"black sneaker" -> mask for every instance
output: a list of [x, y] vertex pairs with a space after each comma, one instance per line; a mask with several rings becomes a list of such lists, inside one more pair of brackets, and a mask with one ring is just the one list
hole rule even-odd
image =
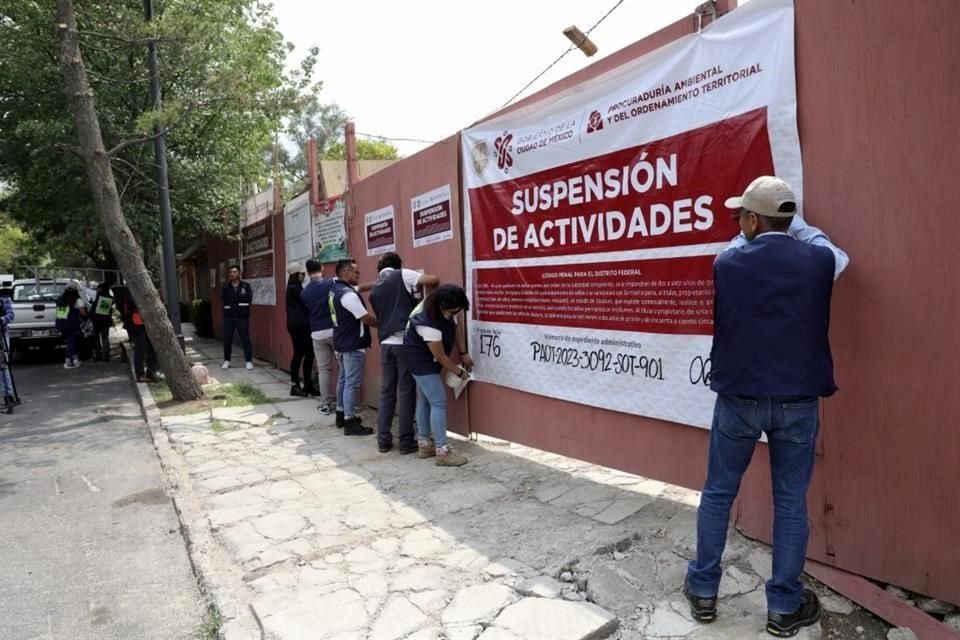
[[345, 424], [345, 415], [343, 411], [336, 411], [336, 428], [344, 428]]
[[364, 426], [359, 418], [355, 417], [345, 420], [343, 431], [344, 436], [365, 436], [373, 434], [373, 429]]
[[415, 440], [414, 442], [406, 444], [401, 444], [398, 450], [401, 455], [406, 455], [418, 452], [419, 448], [418, 444]]
[[291, 385], [290, 396], [302, 397], [306, 397], [308, 395], [307, 392], [302, 389], [297, 385]]
[[768, 612], [766, 631], [771, 635], [782, 638], [791, 637], [797, 634], [802, 627], [814, 625], [820, 620], [822, 612], [821, 606], [817, 597], [810, 589], [803, 589], [800, 607], [792, 614], [783, 614]]
[[391, 444], [379, 444], [378, 442], [378, 451], [381, 453], [388, 453], [393, 449], [393, 445]]
[[702, 597], [692, 594], [689, 588], [689, 582], [685, 578], [683, 589], [683, 593], [690, 605], [690, 610], [693, 617], [696, 621], [703, 623], [710, 623], [714, 621], [717, 615], [717, 597]]

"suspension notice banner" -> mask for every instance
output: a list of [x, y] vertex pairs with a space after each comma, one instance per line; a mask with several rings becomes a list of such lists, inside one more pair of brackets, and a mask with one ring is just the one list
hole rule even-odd
[[709, 387], [713, 313], [712, 267], [714, 258], [740, 230], [723, 203], [760, 175], [778, 175], [792, 184], [799, 199], [803, 187], [796, 121], [792, 1], [754, 0], [702, 30], [560, 94], [473, 127], [462, 134], [466, 256], [471, 303], [470, 348], [476, 362], [475, 379], [559, 399], [709, 428], [714, 396]]

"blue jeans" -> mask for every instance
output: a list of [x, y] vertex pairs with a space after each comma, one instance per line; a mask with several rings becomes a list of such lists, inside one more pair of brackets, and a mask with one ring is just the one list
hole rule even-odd
[[65, 330], [62, 331], [65, 341], [65, 358], [73, 358], [78, 356], [78, 330]]
[[437, 449], [446, 446], [447, 420], [447, 393], [440, 374], [413, 375], [419, 393], [416, 408], [416, 416], [419, 440], [428, 440], [432, 436]]
[[245, 362], [252, 362], [253, 356], [252, 345], [249, 332], [249, 318], [239, 318], [225, 317], [223, 320], [224, 352], [224, 361], [230, 361], [231, 355], [234, 332], [239, 333], [244, 352]]
[[362, 384], [365, 359], [365, 351], [352, 351], [343, 353], [337, 352], [336, 356], [339, 370], [336, 392], [336, 407], [338, 411], [343, 411], [346, 419], [356, 417], [356, 402], [359, 391]]
[[717, 395], [708, 454], [708, 474], [697, 515], [697, 558], [689, 563], [688, 578], [691, 593], [701, 597], [717, 596], [721, 575], [721, 558], [725, 547], [731, 507], [740, 487], [741, 479], [749, 464], [757, 441], [763, 431], [768, 436], [774, 507], [772, 575], [766, 586], [768, 611], [782, 614], [793, 613], [800, 606], [802, 587], [799, 578], [804, 566], [809, 532], [806, 497], [813, 471], [819, 418], [817, 397], [775, 397], [745, 398]]

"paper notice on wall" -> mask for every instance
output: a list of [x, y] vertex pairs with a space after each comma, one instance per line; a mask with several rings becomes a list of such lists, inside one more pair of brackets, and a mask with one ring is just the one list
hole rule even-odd
[[287, 264], [299, 261], [302, 265], [308, 259], [313, 258], [313, 217], [311, 213], [311, 206], [308, 192], [298, 196], [290, 201], [284, 208], [284, 230], [286, 250], [285, 256]]
[[371, 256], [396, 251], [396, 231], [394, 211], [394, 207], [391, 205], [364, 215], [365, 225], [365, 235], [367, 251], [367, 256]]
[[413, 244], [414, 248], [448, 240], [453, 238], [453, 227], [451, 205], [451, 188], [449, 184], [415, 197], [411, 199], [411, 225], [413, 237]]
[[722, 203], [760, 175], [775, 174], [789, 181], [800, 199], [802, 178], [796, 119], [792, 1], [768, 0], [746, 4], [705, 29], [548, 99], [466, 130], [462, 135], [464, 232], [471, 321], [469, 336], [476, 380], [579, 403], [709, 428], [715, 395], [709, 389], [713, 315], [712, 261], [740, 230]]
[[242, 246], [244, 250], [242, 266], [242, 276], [250, 285], [253, 291], [253, 297], [252, 304], [257, 305], [276, 305], [276, 284], [274, 266], [275, 253], [273, 249], [273, 220], [272, 216], [242, 229]]
[[340, 196], [324, 201], [319, 211], [314, 213], [314, 233], [316, 245], [315, 254], [320, 262], [327, 263], [345, 259], [349, 257], [345, 224], [345, 198]]

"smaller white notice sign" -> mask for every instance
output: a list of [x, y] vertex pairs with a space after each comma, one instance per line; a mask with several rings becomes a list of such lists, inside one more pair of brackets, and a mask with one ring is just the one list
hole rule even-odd
[[290, 201], [284, 208], [284, 229], [286, 249], [286, 263], [300, 262], [302, 263], [313, 256], [312, 221], [309, 193], [304, 193]]
[[367, 252], [367, 256], [371, 256], [396, 251], [396, 229], [394, 213], [394, 207], [390, 205], [381, 209], [365, 214], [365, 233]]
[[451, 202], [451, 186], [448, 184], [415, 197], [411, 199], [413, 246], [418, 247], [452, 239], [453, 233]]

